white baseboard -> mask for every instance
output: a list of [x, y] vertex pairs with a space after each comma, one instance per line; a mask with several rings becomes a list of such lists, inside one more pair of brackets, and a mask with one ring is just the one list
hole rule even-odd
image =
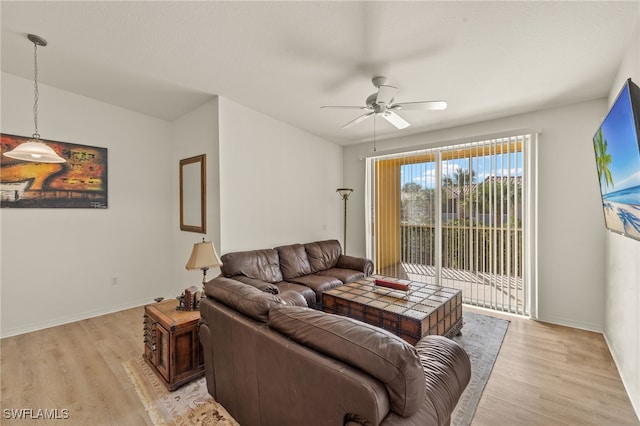
[[606, 334], [607, 333], [603, 333], [604, 338], [615, 365], [624, 387], [627, 394], [628, 395], [637, 417], [640, 421], [640, 395], [635, 395], [636, 398], [632, 395], [629, 384], [629, 379], [625, 380], [625, 376], [622, 371], [620, 367], [619, 359], [616, 352], [610, 342]]
[[145, 298], [140, 300], [130, 301], [124, 304], [116, 305], [103, 308], [50, 319], [37, 323], [28, 325], [27, 327], [18, 327], [5, 330], [4, 329], [0, 338], [5, 338], [62, 325], [112, 313], [153, 303], [153, 299]]
[[578, 322], [565, 318], [557, 317], [551, 317], [547, 316], [543, 317], [539, 316], [537, 319], [538, 321], [545, 322], [568, 327], [575, 328], [583, 330], [595, 332], [603, 334], [603, 329], [601, 324], [588, 323]]

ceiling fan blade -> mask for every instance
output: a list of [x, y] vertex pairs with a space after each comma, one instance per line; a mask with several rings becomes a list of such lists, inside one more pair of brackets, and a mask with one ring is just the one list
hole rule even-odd
[[401, 117], [395, 113], [393, 112], [388, 111], [380, 115], [397, 128], [399, 129], [403, 129], [410, 126], [410, 123], [409, 123]]
[[326, 108], [343, 109], [367, 109], [367, 107], [363, 106], [322, 106], [319, 108]]
[[363, 121], [370, 116], [374, 114], [373, 110], [370, 112], [366, 113], [349, 122], [342, 126], [343, 129], [350, 127]]
[[383, 85], [378, 86], [378, 92], [376, 100], [376, 103], [383, 103], [388, 105], [393, 99], [397, 90], [397, 88], [393, 86]]
[[447, 108], [447, 101], [421, 101], [419, 102], [412, 102], [396, 103], [388, 107], [391, 109], [404, 110], [443, 110]]

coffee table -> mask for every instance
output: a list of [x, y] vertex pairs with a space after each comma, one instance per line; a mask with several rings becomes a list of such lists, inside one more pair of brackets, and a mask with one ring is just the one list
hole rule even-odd
[[[354, 282], [323, 292], [323, 311], [354, 318], [389, 331], [413, 345], [426, 335], [435, 334], [450, 337], [459, 333], [463, 325], [462, 310], [462, 290], [379, 275], [373, 275]], [[396, 290], [375, 285], [376, 279], [410, 285], [408, 291]]]

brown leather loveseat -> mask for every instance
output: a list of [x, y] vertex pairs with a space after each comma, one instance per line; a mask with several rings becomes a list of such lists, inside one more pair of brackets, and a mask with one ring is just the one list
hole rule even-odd
[[303, 295], [310, 307], [321, 310], [322, 292], [362, 278], [373, 273], [373, 263], [368, 259], [344, 255], [340, 244], [336, 239], [302, 244], [285, 245], [270, 249], [266, 249], [228, 253], [222, 256], [221, 276], [245, 283], [272, 294], [277, 294], [284, 291], [293, 290]]
[[306, 307], [308, 301], [297, 291], [283, 291], [276, 295], [226, 277], [218, 277], [205, 284], [205, 295], [200, 304], [201, 317], [200, 338], [203, 348], [208, 391], [242, 426], [391, 425], [448, 425], [457, 401], [470, 380], [470, 361], [465, 351], [453, 341], [441, 336], [426, 336], [413, 347], [402, 339], [382, 329], [349, 318], [326, 313]]

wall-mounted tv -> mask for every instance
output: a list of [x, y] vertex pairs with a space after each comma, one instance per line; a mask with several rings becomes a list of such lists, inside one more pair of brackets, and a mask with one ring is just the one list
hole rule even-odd
[[640, 240], [640, 88], [628, 78], [623, 86], [610, 110], [593, 138], [597, 169], [601, 193], [605, 222], [607, 229], [634, 239]]

